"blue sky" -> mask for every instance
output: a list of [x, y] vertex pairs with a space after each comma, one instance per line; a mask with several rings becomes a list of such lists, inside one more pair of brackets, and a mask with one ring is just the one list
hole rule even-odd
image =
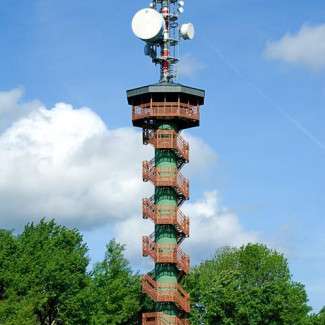
[[[325, 42], [323, 31], [316, 28], [323, 26], [325, 9], [323, 1], [290, 0], [213, 0], [201, 1], [187, 0], [183, 20], [196, 24], [197, 34], [195, 41], [184, 43], [181, 48], [184, 63], [184, 72], [179, 82], [207, 89], [206, 105], [202, 109], [202, 126], [189, 132], [197, 148], [193, 156], [195, 168], [189, 169], [192, 185], [192, 205], [187, 208], [200, 218], [200, 203], [204, 202], [211, 208], [210, 202], [203, 193], [216, 193], [218, 203], [211, 203], [214, 209], [234, 216], [240, 225], [240, 234], [243, 243], [253, 237], [283, 251], [287, 255], [294, 278], [306, 285], [311, 305], [318, 311], [325, 303], [325, 239], [324, 235], [325, 223], [325, 176], [324, 172], [325, 154], [325, 63], [320, 41]], [[99, 129], [107, 128], [123, 145], [128, 138], [131, 144], [138, 135], [130, 130], [130, 110], [126, 102], [126, 89], [158, 81], [157, 71], [143, 54], [143, 45], [131, 34], [130, 23], [133, 13], [147, 5], [147, 1], [19, 0], [3, 0], [0, 9], [0, 46], [1, 50], [0, 71], [0, 89], [5, 99], [16, 97], [16, 104], [32, 112], [38, 105], [35, 100], [50, 108], [60, 101], [78, 107], [88, 106], [92, 110], [81, 117], [65, 108], [57, 108], [57, 112], [66, 112], [65, 126], [91, 130], [89, 120]], [[119, 223], [104, 214], [98, 224], [89, 222], [81, 225], [94, 260], [102, 258], [105, 243], [118, 232]], [[16, 223], [10, 224], [11, 215], [0, 215], [1, 226], [19, 229], [19, 216]], [[119, 147], [112, 139], [107, 151], [110, 156], [119, 156]], [[1, 132], [6, 132], [18, 118], [13, 118], [6, 110], [8, 122]], [[71, 212], [68, 224], [80, 226], [76, 216]], [[224, 243], [220, 238], [212, 249]], [[118, 209], [117, 214], [133, 214]], [[16, 88], [16, 95], [7, 92]], [[287, 33], [291, 35], [289, 41], [284, 38]], [[199, 158], [209, 160], [200, 164]], [[204, 141], [204, 149], [198, 141]], [[106, 126], [101, 125], [100, 117]]]

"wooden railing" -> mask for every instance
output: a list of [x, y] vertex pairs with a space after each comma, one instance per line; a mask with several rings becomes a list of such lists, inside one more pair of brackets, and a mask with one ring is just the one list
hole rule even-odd
[[144, 219], [149, 218], [156, 224], [168, 224], [175, 225], [178, 231], [183, 233], [187, 238], [189, 235], [190, 229], [190, 223], [189, 219], [178, 207], [165, 205], [160, 206], [155, 205], [152, 198], [150, 199], [143, 199], [143, 215]]
[[143, 104], [137, 106], [133, 106], [132, 111], [132, 117], [133, 121], [146, 118], [152, 118], [156, 117], [157, 118], [161, 117], [164, 118], [168, 117], [172, 117], [176, 118], [177, 117], [185, 119], [199, 120], [200, 116], [199, 111], [199, 106], [195, 106], [187, 103], [175, 102], [151, 102]]
[[190, 273], [189, 272], [190, 266], [190, 259], [188, 255], [183, 252], [183, 250], [178, 247], [177, 254], [177, 264], [176, 264], [179, 270], [181, 270], [186, 274]]
[[171, 149], [175, 150], [180, 157], [182, 157], [187, 163], [189, 160], [189, 145], [178, 133], [173, 130], [158, 130], [144, 129], [143, 136], [143, 140], [144, 144], [149, 144], [153, 145], [157, 149]]
[[162, 167], [156, 168], [153, 161], [143, 161], [143, 179], [145, 182], [150, 181], [156, 186], [161, 187], [174, 187], [176, 191], [186, 199], [190, 198], [189, 197], [189, 181], [180, 173], [176, 167]]
[[142, 325], [190, 325], [189, 321], [186, 319], [181, 319], [175, 316], [170, 316], [165, 314], [161, 312], [156, 312], [158, 313], [144, 313], [142, 316]]
[[143, 256], [149, 256], [157, 263], [172, 263], [176, 264], [177, 268], [187, 274], [189, 271], [190, 265], [190, 261], [189, 256], [184, 253], [180, 247], [176, 244], [158, 244], [153, 241], [150, 237], [144, 235], [143, 240]]
[[171, 302], [175, 303], [183, 310], [188, 313], [190, 310], [189, 294], [177, 283], [173, 284], [164, 284], [158, 283], [154, 280], [148, 275], [144, 275], [142, 279], [142, 290], [156, 302]]

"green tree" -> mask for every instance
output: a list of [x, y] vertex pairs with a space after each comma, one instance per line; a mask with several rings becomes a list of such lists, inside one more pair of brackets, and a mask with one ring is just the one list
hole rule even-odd
[[318, 316], [319, 317], [320, 325], [325, 325], [325, 307], [323, 307]]
[[317, 314], [314, 314], [310, 316], [310, 324], [313, 325], [325, 325], [325, 307], [323, 307], [321, 311]]
[[58, 225], [53, 221], [42, 220], [39, 224], [28, 224], [20, 235], [13, 239], [10, 234], [2, 232], [0, 248], [0, 254], [5, 255], [11, 252], [10, 261], [5, 262], [7, 270], [3, 281], [5, 294], [0, 309], [0, 324], [57, 324], [61, 323], [68, 324], [89, 324], [89, 316], [83, 307], [88, 304], [85, 300], [88, 296], [84, 293], [89, 289], [90, 278], [86, 270], [88, 265], [87, 248], [82, 241], [82, 237], [78, 231], [68, 229]]
[[112, 239], [107, 246], [105, 257], [104, 261], [96, 265], [93, 274], [93, 292], [96, 301], [92, 323], [98, 325], [128, 325], [136, 323], [140, 309], [140, 282], [138, 276], [132, 274], [128, 261], [123, 256], [124, 247]]
[[9, 285], [10, 274], [9, 270], [9, 266], [14, 255], [16, 250], [16, 244], [14, 236], [8, 231], [0, 230], [0, 301], [4, 299], [7, 293]]
[[250, 244], [239, 249], [233, 248], [226, 248], [219, 251], [212, 260], [205, 262], [193, 269], [185, 284], [191, 295], [193, 307], [191, 317], [193, 325], [206, 324], [216, 325], [220, 324], [262, 325], [266, 324], [275, 325], [305, 325], [309, 323], [308, 313], [310, 309], [307, 305], [307, 295], [302, 284], [292, 281], [287, 261], [282, 255], [260, 244]]

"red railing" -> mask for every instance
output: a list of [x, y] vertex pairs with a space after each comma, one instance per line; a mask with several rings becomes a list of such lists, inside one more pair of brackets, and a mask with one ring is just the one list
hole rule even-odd
[[144, 275], [142, 279], [142, 290], [156, 302], [171, 302], [175, 303], [183, 310], [188, 313], [190, 310], [189, 294], [177, 283], [173, 284], [164, 284], [158, 283], [154, 280], [148, 275]]
[[144, 145], [149, 143], [153, 145], [157, 149], [174, 149], [178, 154], [181, 157], [187, 162], [189, 161], [189, 144], [177, 133], [173, 130], [158, 130], [144, 129], [143, 138]]
[[183, 233], [187, 238], [189, 235], [190, 229], [190, 223], [189, 219], [178, 207], [165, 205], [159, 206], [155, 205], [152, 198], [150, 199], [143, 199], [143, 216], [145, 219], [150, 218], [156, 224], [168, 224], [175, 225], [178, 231]]
[[199, 110], [199, 106], [195, 106], [187, 103], [173, 102], [151, 102], [143, 104], [137, 106], [133, 106], [132, 111], [132, 117], [133, 121], [134, 121], [146, 118], [159, 118], [159, 117], [163, 118], [170, 117], [187, 119], [194, 120], [199, 120], [200, 118]]
[[162, 167], [156, 168], [153, 161], [143, 161], [143, 179], [145, 182], [150, 181], [156, 186], [161, 187], [174, 187], [178, 193], [182, 195], [185, 199], [189, 199], [189, 181], [180, 173], [176, 167]]
[[189, 256], [184, 253], [180, 247], [176, 244], [158, 244], [153, 241], [150, 237], [144, 235], [143, 240], [143, 256], [149, 256], [157, 263], [172, 263], [176, 264], [177, 268], [187, 274], [189, 271], [190, 265], [190, 261]]
[[160, 312], [156, 312], [158, 313], [144, 313], [142, 316], [142, 325], [190, 325], [190, 322], [186, 319], [181, 319], [177, 317], [173, 316], [170, 316]]

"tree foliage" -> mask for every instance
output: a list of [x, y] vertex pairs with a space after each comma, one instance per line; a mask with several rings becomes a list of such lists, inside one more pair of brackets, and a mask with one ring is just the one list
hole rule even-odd
[[274, 325], [289, 324], [302, 325], [310, 323], [308, 313], [310, 309], [307, 305], [307, 296], [302, 284], [292, 281], [286, 259], [275, 251], [269, 250], [266, 246], [255, 244], [250, 244], [239, 249], [227, 248], [219, 251], [213, 259], [203, 263], [192, 271], [186, 282], [186, 286], [191, 293], [193, 305], [192, 320], [193, 324], [234, 324], [249, 325], [270, 324]]
[[141, 303], [139, 275], [133, 275], [128, 263], [123, 255], [124, 247], [112, 240], [108, 245], [104, 261], [96, 265], [93, 272], [88, 272], [89, 263], [87, 246], [83, 242], [81, 234], [76, 230], [57, 225], [54, 221], [48, 221], [43, 220], [38, 224], [28, 224], [20, 235], [16, 236], [7, 231], [0, 230], [0, 324], [9, 325], [56, 324], [77, 325], [102, 325], [106, 324], [119, 325], [129, 325], [136, 322]]
[[310, 324], [313, 325], [325, 325], [325, 307], [323, 307], [321, 311], [317, 314], [313, 314], [311, 317], [311, 321]]
[[116, 325], [123, 324], [127, 325], [136, 322], [140, 308], [140, 283], [138, 275], [133, 275], [128, 262], [123, 255], [124, 247], [113, 239], [107, 246], [105, 257], [104, 261], [95, 266], [93, 274], [93, 291], [96, 298], [94, 314], [91, 321], [95, 324], [102, 325], [107, 324]]
[[80, 296], [88, 284], [89, 280], [86, 270], [88, 264], [87, 249], [79, 232], [75, 230], [70, 230], [62, 226], [56, 225], [54, 221], [47, 222], [43, 220], [37, 225], [32, 223], [27, 225], [21, 235], [14, 237], [10, 234], [2, 234], [1, 242], [6, 248], [1, 250], [5, 255], [3, 260], [6, 270], [3, 281], [5, 285], [3, 300], [0, 309], [0, 320], [9, 324], [13, 323], [18, 324], [18, 318], [29, 319], [40, 324], [50, 324], [62, 322], [67, 324], [86, 323], [87, 317], [80, 309]]
[[[7, 325], [125, 325], [141, 325], [141, 312], [153, 309], [152, 301], [141, 293], [139, 275], [133, 273], [128, 262], [124, 256], [124, 246], [113, 240], [109, 242], [106, 248], [105, 258], [94, 266], [91, 272], [89, 267], [88, 250], [79, 231], [61, 226], [52, 221], [43, 220], [37, 224], [28, 224], [19, 236], [8, 231], [0, 230], [0, 324]], [[280, 254], [262, 245], [250, 245], [239, 248], [226, 248], [218, 251], [213, 259], [202, 263], [191, 271], [184, 284], [191, 294], [193, 308], [190, 317], [193, 325], [265, 325], [325, 325], [325, 308], [319, 314], [309, 315], [310, 309], [307, 304], [307, 297], [303, 285], [292, 280], [286, 259]]]
[[323, 307], [323, 308], [318, 315], [319, 321], [319, 322], [321, 325], [325, 325], [325, 307]]

